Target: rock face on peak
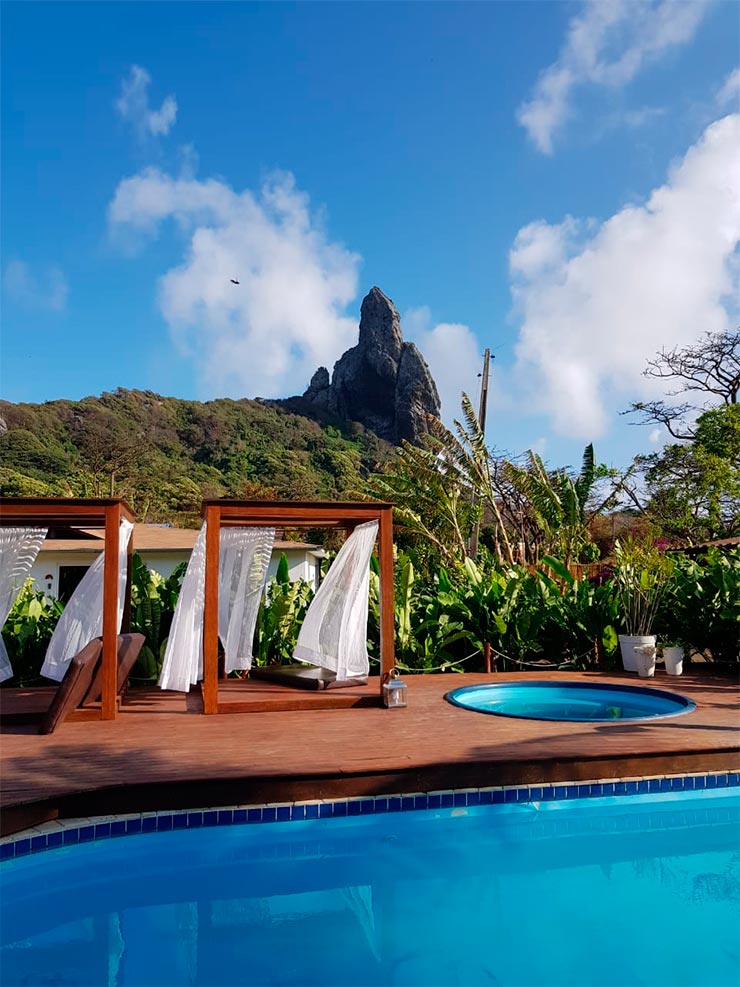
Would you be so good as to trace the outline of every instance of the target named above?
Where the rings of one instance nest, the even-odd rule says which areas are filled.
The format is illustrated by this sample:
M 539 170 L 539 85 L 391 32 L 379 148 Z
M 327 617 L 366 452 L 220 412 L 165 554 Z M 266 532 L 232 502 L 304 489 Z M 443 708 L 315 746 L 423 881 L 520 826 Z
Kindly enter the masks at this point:
M 322 367 L 317 370 L 303 396 L 305 400 L 348 420 L 360 422 L 380 437 L 395 443 L 405 440 L 416 443 L 427 430 L 427 414 L 439 416 L 440 402 L 436 386 L 426 363 L 416 346 L 403 340 L 399 315 L 391 300 L 377 287 L 373 287 L 362 302 L 358 344 L 344 353 L 335 365 L 331 382 L 327 369 Z

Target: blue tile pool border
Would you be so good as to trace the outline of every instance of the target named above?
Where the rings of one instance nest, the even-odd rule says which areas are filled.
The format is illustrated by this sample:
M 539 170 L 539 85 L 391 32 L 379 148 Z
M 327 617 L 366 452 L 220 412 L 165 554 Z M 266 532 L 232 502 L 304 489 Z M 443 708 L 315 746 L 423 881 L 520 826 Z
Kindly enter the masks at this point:
M 0 839 L 0 862 L 64 846 L 137 834 L 206 827 L 298 821 L 435 809 L 459 809 L 467 807 L 516 803 L 558 801 L 724 789 L 740 787 L 740 772 L 714 772 L 707 774 L 699 774 L 591 781 L 564 782 L 418 793 L 351 797 L 332 800 L 315 800 L 287 803 L 206 808 L 100 817 L 51 822 Z

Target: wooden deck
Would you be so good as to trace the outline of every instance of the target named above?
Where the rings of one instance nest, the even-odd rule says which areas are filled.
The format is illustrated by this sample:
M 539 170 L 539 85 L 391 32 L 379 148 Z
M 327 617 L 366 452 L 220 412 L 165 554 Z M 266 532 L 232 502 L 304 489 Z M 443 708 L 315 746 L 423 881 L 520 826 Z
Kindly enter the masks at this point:
M 511 784 L 642 776 L 739 768 L 740 689 L 734 681 L 712 676 L 671 678 L 660 671 L 649 685 L 680 692 L 698 703 L 694 713 L 648 723 L 571 723 L 510 719 L 466 711 L 443 701 L 444 693 L 459 686 L 521 678 L 517 674 L 409 676 L 409 708 L 390 711 L 377 706 L 377 682 L 345 698 L 360 704 L 355 708 L 320 708 L 328 693 L 315 693 L 316 704 L 309 710 L 290 710 L 293 692 L 267 683 L 221 682 L 218 701 L 226 703 L 246 689 L 275 705 L 269 711 L 210 716 L 198 715 L 199 695 L 131 690 L 114 721 L 64 723 L 52 736 L 38 736 L 31 725 L 2 722 L 0 751 L 2 828 L 3 835 L 47 819 L 200 806 L 244 804 L 381 793 L 414 792 Z M 575 673 L 569 679 L 638 684 L 637 676 Z M 543 673 L 538 678 L 563 678 L 563 673 Z

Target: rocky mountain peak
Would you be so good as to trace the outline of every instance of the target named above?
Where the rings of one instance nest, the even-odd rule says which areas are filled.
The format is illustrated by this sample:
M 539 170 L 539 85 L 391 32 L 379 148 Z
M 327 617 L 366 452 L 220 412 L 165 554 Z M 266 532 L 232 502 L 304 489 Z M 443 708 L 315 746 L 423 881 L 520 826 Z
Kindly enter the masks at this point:
M 363 300 L 361 307 L 361 315 L 359 329 L 359 345 L 370 358 L 380 354 L 397 364 L 400 359 L 403 340 L 399 315 L 392 301 L 377 287 L 373 287 Z
M 416 443 L 427 430 L 427 415 L 439 416 L 440 402 L 436 386 L 424 358 L 414 344 L 403 341 L 400 317 L 392 301 L 377 287 L 373 287 L 362 301 L 358 344 L 349 350 L 336 362 L 331 380 L 325 368 L 319 368 L 303 396 L 306 400 L 343 418 L 360 422 L 381 437 L 395 443 L 405 439 Z

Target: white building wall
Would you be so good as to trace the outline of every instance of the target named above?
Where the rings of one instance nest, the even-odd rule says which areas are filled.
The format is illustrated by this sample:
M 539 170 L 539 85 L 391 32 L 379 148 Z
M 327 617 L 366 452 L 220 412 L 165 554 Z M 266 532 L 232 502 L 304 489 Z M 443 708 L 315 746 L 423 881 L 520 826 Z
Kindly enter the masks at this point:
M 51 596 L 57 597 L 59 593 L 59 566 L 79 566 L 87 569 L 97 557 L 98 553 L 90 551 L 75 551 L 49 552 L 42 549 L 33 564 L 29 576 L 34 580 L 34 588 L 38 591 L 42 591 Z
M 41 549 L 31 569 L 30 576 L 34 581 L 35 588 L 57 598 L 59 591 L 59 566 L 78 566 L 86 568 L 92 564 L 98 553 L 90 551 L 45 551 Z M 302 579 L 310 583 L 314 589 L 318 588 L 320 559 L 315 558 L 311 551 L 301 550 L 284 550 L 288 559 L 290 579 L 294 581 Z M 189 560 L 190 552 L 186 550 L 174 551 L 140 551 L 141 558 L 149 568 L 156 571 L 166 580 L 179 565 Z M 268 569 L 268 580 L 276 576 L 282 550 L 274 549 Z

